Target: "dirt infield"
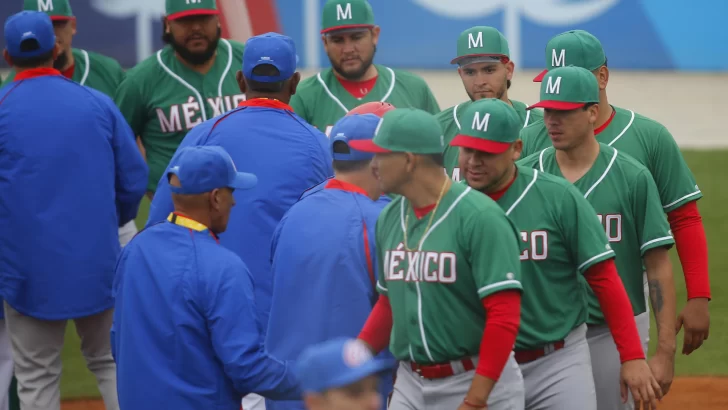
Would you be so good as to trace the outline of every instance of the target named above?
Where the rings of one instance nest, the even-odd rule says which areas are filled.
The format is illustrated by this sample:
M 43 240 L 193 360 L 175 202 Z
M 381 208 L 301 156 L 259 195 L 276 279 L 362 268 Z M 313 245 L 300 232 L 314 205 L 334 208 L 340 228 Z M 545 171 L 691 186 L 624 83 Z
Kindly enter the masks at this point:
M 668 395 L 658 407 L 661 410 L 721 410 L 728 409 L 728 377 L 683 377 L 675 380 Z M 82 400 L 64 401 L 60 410 L 105 410 L 102 400 L 94 399 L 91 400 Z

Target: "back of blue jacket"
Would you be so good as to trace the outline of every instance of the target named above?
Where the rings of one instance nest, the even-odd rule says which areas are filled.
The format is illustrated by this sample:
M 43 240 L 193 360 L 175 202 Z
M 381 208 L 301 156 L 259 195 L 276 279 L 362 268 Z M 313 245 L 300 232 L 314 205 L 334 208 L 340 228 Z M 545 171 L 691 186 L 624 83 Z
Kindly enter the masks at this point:
M 375 227 L 379 212 L 388 204 L 387 200 L 373 201 L 362 194 L 329 187 L 324 183 L 308 192 L 286 215 L 275 232 L 272 246 L 273 296 L 266 341 L 266 350 L 276 357 L 287 360 L 295 360 L 306 347 L 338 337 L 355 338 L 363 327 L 378 296 L 375 288 L 376 274 Z M 303 402 L 275 402 L 267 399 L 266 406 L 267 410 L 304 410 Z M 392 389 L 392 376 L 383 379 L 382 394 L 385 398 Z M 381 355 L 392 358 L 386 349 Z
M 231 156 L 239 171 L 252 173 L 258 176 L 258 184 L 254 189 L 234 193 L 236 205 L 232 210 L 227 230 L 220 237 L 221 243 L 240 257 L 250 269 L 254 280 L 256 304 L 262 332 L 266 327 L 271 295 L 270 252 L 271 238 L 278 223 L 304 191 L 333 175 L 327 137 L 305 122 L 295 114 L 285 110 L 260 107 L 243 107 L 208 121 L 192 129 L 187 135 L 177 150 L 187 146 L 204 145 L 223 146 Z M 163 220 L 173 209 L 166 172 L 159 182 L 151 207 L 148 224 Z
M 115 264 L 119 252 L 118 227 L 135 218 L 144 191 L 148 170 L 136 146 L 134 135 L 114 104 L 107 96 L 57 75 L 46 75 L 12 82 L 0 89 L 0 227 L 0 293 L 11 306 L 23 314 L 46 320 L 66 319 L 91 315 L 113 307 L 111 289 Z

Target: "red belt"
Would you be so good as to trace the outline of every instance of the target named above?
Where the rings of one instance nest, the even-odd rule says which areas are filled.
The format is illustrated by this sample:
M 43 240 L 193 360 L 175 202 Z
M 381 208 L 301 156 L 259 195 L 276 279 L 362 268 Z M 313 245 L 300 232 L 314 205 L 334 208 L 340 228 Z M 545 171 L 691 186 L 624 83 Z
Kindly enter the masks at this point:
M 517 363 L 521 364 L 531 362 L 563 348 L 565 347 L 565 342 L 562 340 L 545 346 L 541 348 L 532 350 L 515 350 L 515 359 Z
M 463 370 L 458 369 L 457 371 L 453 368 L 452 363 L 437 364 L 431 365 L 422 365 L 412 362 L 410 364 L 411 369 L 421 377 L 428 379 L 436 379 L 449 377 L 458 374 L 469 371 L 474 370 L 475 366 L 471 358 L 460 359 L 454 362 L 462 365 Z

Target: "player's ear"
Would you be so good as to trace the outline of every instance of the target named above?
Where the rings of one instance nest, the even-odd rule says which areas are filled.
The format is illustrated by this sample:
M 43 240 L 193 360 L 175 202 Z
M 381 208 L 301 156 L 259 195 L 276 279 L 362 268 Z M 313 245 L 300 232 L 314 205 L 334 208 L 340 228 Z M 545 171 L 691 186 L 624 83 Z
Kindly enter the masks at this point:
M 289 87 L 289 91 L 290 95 L 294 95 L 296 93 L 297 87 L 300 81 L 301 77 L 300 73 L 296 71 L 290 79 Z
M 221 209 L 222 200 L 221 196 L 223 192 L 219 189 L 215 189 L 210 192 L 209 199 L 209 204 L 211 209 L 217 211 Z
M 512 157 L 513 161 L 514 161 L 518 160 L 521 156 L 523 145 L 522 141 L 519 137 L 514 143 L 512 147 L 513 151 L 512 153 Z
M 71 27 L 72 31 L 72 35 L 75 35 L 77 32 L 77 22 L 75 19 L 71 19 L 70 22 Z
M 6 48 L 3 51 L 3 55 L 4 59 L 11 68 L 13 65 L 12 59 L 11 58 Z
M 511 60 L 509 60 L 505 65 L 507 72 L 507 80 L 512 80 L 513 75 L 515 67 L 515 65 L 513 61 Z
M 597 69 L 594 73 L 595 76 L 599 85 L 599 87 L 600 91 L 605 90 L 607 86 L 609 78 L 609 71 L 606 65 L 604 65 Z
M 236 80 L 240 89 L 241 93 L 245 94 L 247 89 L 247 85 L 244 78 L 243 74 L 241 70 L 236 71 Z
M 371 29 L 372 37 L 372 41 L 374 45 L 377 45 L 381 29 L 379 26 L 375 26 Z
M 588 107 L 588 111 L 590 120 L 591 123 L 596 124 L 599 112 L 599 105 L 597 104 L 592 104 L 592 105 Z
M 60 44 L 59 43 L 55 43 L 54 48 L 52 52 L 53 60 L 55 61 L 60 54 L 62 54 L 63 51 Z

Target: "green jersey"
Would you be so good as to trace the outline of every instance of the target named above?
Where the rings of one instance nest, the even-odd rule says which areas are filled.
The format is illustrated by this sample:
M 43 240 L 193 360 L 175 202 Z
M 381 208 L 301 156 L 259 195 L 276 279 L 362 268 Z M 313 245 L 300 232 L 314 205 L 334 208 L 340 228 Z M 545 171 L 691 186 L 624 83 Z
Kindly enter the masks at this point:
M 396 359 L 425 364 L 442 363 L 478 354 L 486 318 L 481 299 L 500 291 L 516 289 L 521 291 L 518 234 L 516 228 L 496 203 L 484 195 L 463 184 L 453 183 L 436 208 L 430 226 L 431 213 L 418 220 L 409 202 L 403 197 L 396 198 L 381 213 L 376 226 L 376 239 L 379 268 L 377 290 L 388 297 L 392 308 L 393 322 L 390 348 Z
M 189 130 L 203 122 L 220 115 L 236 107 L 246 97 L 241 93 L 234 74 L 242 65 L 243 45 L 237 42 L 221 39 L 218 46 L 215 61 L 209 72 L 203 75 L 189 68 L 177 58 L 171 46 L 167 46 L 136 66 L 127 73 L 127 77 L 118 89 L 115 100 L 125 118 L 137 136 L 141 137 L 150 171 L 147 189 L 152 192 L 156 190 L 157 184 L 178 146 Z
M 447 174 L 455 181 L 461 181 L 460 171 L 458 163 L 459 149 L 448 144 L 457 135 L 461 128 L 460 122 L 461 118 L 459 114 L 465 112 L 466 109 L 473 101 L 468 101 L 442 111 L 436 116 L 442 127 L 447 145 L 444 154 L 444 163 Z M 515 100 L 509 100 L 521 119 L 525 127 L 543 119 L 543 114 L 541 110 L 526 110 L 526 104 Z
M 566 180 L 523 166 L 518 166 L 518 174 L 513 183 L 497 202 L 514 223 L 519 231 L 525 249 L 520 254 L 522 282 L 525 291 L 521 303 L 521 322 L 516 344 L 517 350 L 532 350 L 563 339 L 576 327 L 587 321 L 587 296 L 582 287 L 582 276 L 592 265 L 615 257 L 599 220 L 594 217 L 595 210 L 577 189 Z
M 113 98 L 119 85 L 125 77 L 125 72 L 117 61 L 109 57 L 96 53 L 80 49 L 73 48 L 72 53 L 74 60 L 74 68 L 71 80 L 82 85 L 87 86 L 103 93 Z M 2 85 L 13 81 L 15 76 L 15 71 L 11 70 Z
M 616 254 L 616 266 L 633 307 L 634 315 L 646 312 L 643 275 L 644 269 L 642 258 L 646 251 L 659 247 L 671 247 L 674 243 L 665 214 L 662 209 L 657 188 L 648 169 L 634 159 L 605 144 L 600 144 L 600 153 L 589 171 L 578 180 L 574 184 L 594 208 L 603 227 L 610 245 Z M 524 165 L 530 166 L 544 172 L 563 177 L 555 156 L 555 149 L 551 147 L 520 161 Z M 594 325 L 604 324 L 604 318 L 597 299 L 584 280 L 583 285 L 586 289 L 589 297 L 589 315 L 588 324 Z
M 664 211 L 669 212 L 687 203 L 702 198 L 702 194 L 673 137 L 665 127 L 657 122 L 626 109 L 614 107 L 615 114 L 608 126 L 597 134 L 597 141 L 613 147 L 637 160 L 649 170 L 656 184 Z M 551 146 L 551 140 L 543 123 L 539 122 L 523 129 L 520 136 L 523 141 L 522 159 Z
M 358 106 L 365 103 L 378 101 L 387 102 L 398 108 L 417 108 L 435 114 L 441 110 L 429 87 L 421 77 L 406 71 L 396 70 L 380 65 L 375 65 L 379 75 L 372 90 L 361 99 L 355 97 L 345 89 L 335 75 L 332 68 L 323 71 L 302 81 L 291 99 L 290 104 L 296 113 L 310 124 L 321 130 L 328 136 L 333 125 L 349 111 Z

